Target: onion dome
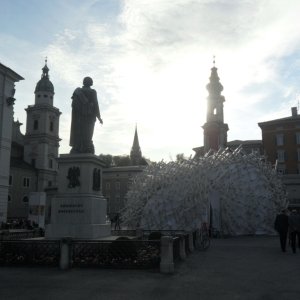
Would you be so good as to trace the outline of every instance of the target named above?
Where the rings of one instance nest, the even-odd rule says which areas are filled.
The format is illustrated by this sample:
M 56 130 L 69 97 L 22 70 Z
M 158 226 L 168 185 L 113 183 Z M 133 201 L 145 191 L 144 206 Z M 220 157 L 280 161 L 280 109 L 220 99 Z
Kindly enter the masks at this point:
M 41 79 L 38 82 L 35 89 L 35 93 L 42 92 L 50 92 L 54 94 L 54 87 L 52 83 L 49 79 L 49 69 L 47 65 L 47 58 L 45 61 L 45 65 L 42 69 L 43 73 L 42 71 Z

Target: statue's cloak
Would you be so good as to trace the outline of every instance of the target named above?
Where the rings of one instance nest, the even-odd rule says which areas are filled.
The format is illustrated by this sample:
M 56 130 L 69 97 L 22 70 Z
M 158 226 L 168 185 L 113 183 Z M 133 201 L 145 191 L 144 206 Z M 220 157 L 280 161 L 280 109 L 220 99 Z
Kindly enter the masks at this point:
M 94 125 L 96 118 L 100 119 L 100 112 L 97 97 L 97 92 L 93 89 L 82 87 L 84 88 L 76 88 L 73 94 L 72 99 L 72 116 L 70 138 L 70 144 L 75 152 L 84 153 L 93 152 L 89 150 L 92 144 L 93 146 L 92 139 L 94 129 Z

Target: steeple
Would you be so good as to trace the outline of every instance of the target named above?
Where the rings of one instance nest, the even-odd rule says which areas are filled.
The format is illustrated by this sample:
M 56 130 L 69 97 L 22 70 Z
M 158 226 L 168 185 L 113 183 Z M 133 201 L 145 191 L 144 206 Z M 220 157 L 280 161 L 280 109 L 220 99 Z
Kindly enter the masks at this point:
M 206 122 L 203 126 L 204 132 L 204 152 L 207 152 L 211 149 L 217 151 L 221 147 L 225 147 L 227 143 L 227 137 L 228 125 L 224 123 L 223 104 L 225 102 L 225 98 L 221 94 L 223 87 L 220 81 L 217 71 L 218 70 L 215 66 L 215 59 L 214 57 L 213 66 L 211 69 L 211 74 L 209 80 L 209 82 L 206 87 L 209 94 L 207 98 L 207 109 Z
M 61 113 L 58 108 L 53 106 L 54 90 L 53 85 L 49 79 L 49 71 L 46 58 L 44 67 L 42 69 L 42 75 L 36 86 L 35 93 L 35 101 L 34 105 L 30 105 L 25 109 L 27 113 L 26 132 L 24 139 L 24 160 L 28 163 L 33 165 L 37 169 L 39 173 L 38 190 L 41 191 L 48 186 L 52 186 L 55 182 L 58 168 L 57 162 L 59 143 L 59 118 Z
M 54 87 L 52 83 L 49 78 L 49 69 L 47 65 L 47 59 L 46 57 L 44 66 L 42 69 L 42 73 L 41 78 L 37 83 L 35 90 L 36 100 L 35 98 L 35 103 L 37 104 L 42 103 L 46 103 L 52 105 L 53 105 Z
M 142 154 L 141 149 L 139 143 L 138 135 L 137 130 L 137 126 L 136 124 L 134 138 L 133 143 L 130 154 L 130 158 L 132 163 L 132 165 L 139 165 L 141 163 L 142 159 Z

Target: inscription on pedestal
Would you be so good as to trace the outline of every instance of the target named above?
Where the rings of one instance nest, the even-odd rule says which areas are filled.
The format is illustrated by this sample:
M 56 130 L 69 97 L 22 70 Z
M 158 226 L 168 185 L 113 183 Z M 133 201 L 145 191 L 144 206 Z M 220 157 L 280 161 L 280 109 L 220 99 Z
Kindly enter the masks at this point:
M 58 211 L 59 214 L 64 213 L 84 213 L 83 204 L 60 204 Z

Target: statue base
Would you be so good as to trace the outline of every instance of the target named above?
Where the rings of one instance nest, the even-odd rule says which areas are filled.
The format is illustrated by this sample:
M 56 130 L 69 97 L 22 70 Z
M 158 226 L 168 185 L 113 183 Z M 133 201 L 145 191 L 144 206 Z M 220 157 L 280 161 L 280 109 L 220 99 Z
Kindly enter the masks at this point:
M 103 196 L 101 192 L 101 184 L 103 161 L 93 154 L 66 154 L 59 157 L 58 161 L 59 165 L 58 188 L 58 195 L 52 199 L 51 208 L 51 223 L 47 225 L 45 234 L 46 238 L 52 239 L 66 237 L 82 239 L 97 239 L 111 234 L 111 225 L 106 216 L 107 208 L 107 201 Z

